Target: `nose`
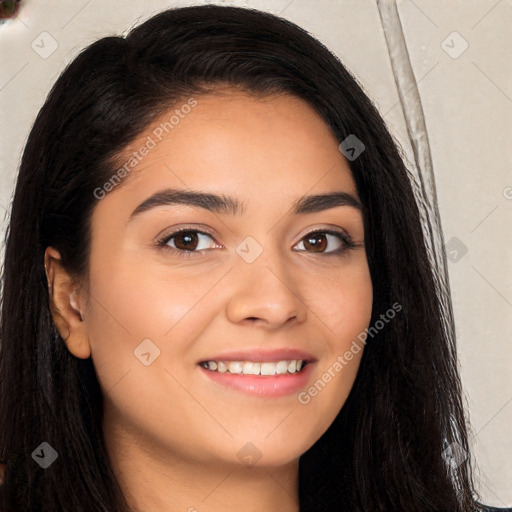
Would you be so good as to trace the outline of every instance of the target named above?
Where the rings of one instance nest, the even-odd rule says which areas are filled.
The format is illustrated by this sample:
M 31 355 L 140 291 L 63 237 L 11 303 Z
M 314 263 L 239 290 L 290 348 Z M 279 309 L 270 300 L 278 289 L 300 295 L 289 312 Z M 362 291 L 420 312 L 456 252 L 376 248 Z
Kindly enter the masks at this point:
M 237 263 L 231 277 L 233 284 L 227 306 L 227 315 L 230 321 L 237 324 L 246 323 L 259 324 L 267 329 L 274 330 L 284 325 L 305 322 L 307 315 L 307 307 L 304 303 L 300 294 L 297 277 L 292 275 L 290 269 L 286 270 L 281 259 L 270 255 L 266 248 L 261 255 L 254 262 L 248 263 L 240 259 Z

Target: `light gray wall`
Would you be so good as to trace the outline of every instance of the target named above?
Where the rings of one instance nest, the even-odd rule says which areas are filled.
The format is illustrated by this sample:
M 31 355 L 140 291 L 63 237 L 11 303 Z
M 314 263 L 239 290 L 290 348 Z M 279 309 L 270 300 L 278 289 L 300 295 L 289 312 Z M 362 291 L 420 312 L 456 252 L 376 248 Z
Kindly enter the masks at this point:
M 464 392 L 472 429 L 471 441 L 478 469 L 479 488 L 486 503 L 498 506 L 512 506 L 512 379 L 510 369 L 512 358 L 512 186 L 511 157 L 512 71 L 509 63 L 512 44 L 512 3 L 500 0 L 397 0 L 398 7 L 423 104 L 432 150 L 440 211 L 445 241 L 451 240 L 449 269 L 453 298 Z M 71 0 L 67 1 L 25 0 L 19 17 L 0 26 L 0 218 L 8 210 L 21 152 L 31 125 L 51 86 L 64 67 L 84 46 L 105 35 L 118 34 L 166 7 L 208 2 L 111 0 Z M 375 0 L 240 0 L 216 3 L 255 7 L 279 14 L 303 26 L 338 54 L 347 67 L 355 74 L 378 106 L 391 130 L 411 159 L 411 150 L 393 78 Z M 452 253 L 457 245 L 468 252 Z

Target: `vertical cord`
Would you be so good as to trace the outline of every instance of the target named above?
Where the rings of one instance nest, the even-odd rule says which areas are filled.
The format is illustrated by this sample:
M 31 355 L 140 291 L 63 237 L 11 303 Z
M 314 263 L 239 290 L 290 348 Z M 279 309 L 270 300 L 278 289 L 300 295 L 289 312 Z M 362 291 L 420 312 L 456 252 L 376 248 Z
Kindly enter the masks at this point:
M 398 11 L 396 1 L 384 0 L 376 0 L 390 58 L 391 66 L 414 155 L 415 173 L 414 178 L 418 181 L 413 185 L 420 212 L 424 232 L 428 255 L 434 267 L 434 278 L 441 297 L 444 313 L 443 324 L 451 340 L 454 344 L 455 333 L 446 256 L 444 248 L 444 242 L 438 207 L 437 198 L 430 147 L 423 110 L 416 80 L 412 68 Z
M 444 242 L 438 207 L 434 175 L 430 148 L 424 115 L 416 79 L 413 72 L 397 7 L 395 0 L 376 0 L 388 50 L 393 74 L 414 155 L 413 186 L 420 213 L 428 256 L 433 266 L 433 275 L 441 303 L 441 322 L 448 339 L 448 348 L 453 360 L 457 361 L 454 319 L 451 298 L 446 254 L 444 248 Z M 449 429 L 443 432 L 445 445 L 449 445 L 452 440 L 460 441 L 458 426 L 451 417 L 449 423 L 443 427 Z M 458 472 L 452 468 L 448 470 L 454 482 L 460 483 Z

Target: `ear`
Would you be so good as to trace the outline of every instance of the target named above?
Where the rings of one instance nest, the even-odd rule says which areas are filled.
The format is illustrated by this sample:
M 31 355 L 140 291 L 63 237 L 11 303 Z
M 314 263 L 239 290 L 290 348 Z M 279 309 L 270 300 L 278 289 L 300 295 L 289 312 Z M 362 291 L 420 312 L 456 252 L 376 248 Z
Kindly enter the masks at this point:
M 63 267 L 60 253 L 52 247 L 46 247 L 44 262 L 48 285 L 50 306 L 53 320 L 59 333 L 64 340 L 69 351 L 76 357 L 85 359 L 91 356 L 90 345 L 83 314 L 85 310 L 79 288 L 73 279 Z

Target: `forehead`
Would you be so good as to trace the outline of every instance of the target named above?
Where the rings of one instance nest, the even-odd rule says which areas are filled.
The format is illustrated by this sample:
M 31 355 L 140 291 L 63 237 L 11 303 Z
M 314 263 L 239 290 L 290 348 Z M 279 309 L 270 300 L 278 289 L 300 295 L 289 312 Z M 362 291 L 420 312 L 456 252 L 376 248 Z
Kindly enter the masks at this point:
M 256 196 L 270 200 L 278 193 L 282 194 L 302 195 L 316 187 L 315 192 L 336 188 L 357 195 L 348 163 L 338 148 L 338 142 L 329 127 L 312 106 L 298 97 L 283 94 L 277 95 L 257 96 L 237 90 L 224 89 L 214 93 L 183 98 L 164 114 L 155 119 L 124 151 L 120 162 L 132 162 L 132 167 L 124 165 L 128 169 L 126 181 L 113 195 L 123 192 L 140 196 L 147 195 L 164 186 L 219 191 L 248 198 Z

